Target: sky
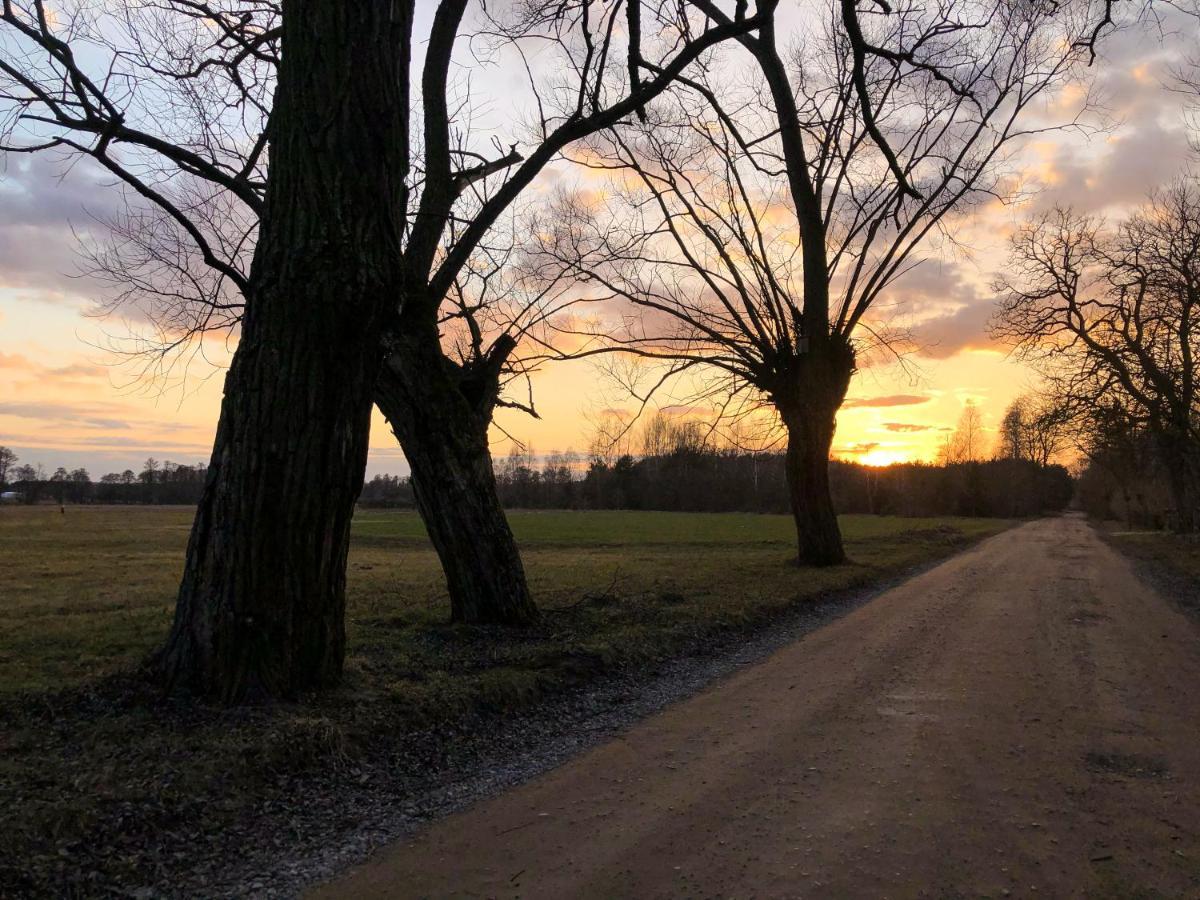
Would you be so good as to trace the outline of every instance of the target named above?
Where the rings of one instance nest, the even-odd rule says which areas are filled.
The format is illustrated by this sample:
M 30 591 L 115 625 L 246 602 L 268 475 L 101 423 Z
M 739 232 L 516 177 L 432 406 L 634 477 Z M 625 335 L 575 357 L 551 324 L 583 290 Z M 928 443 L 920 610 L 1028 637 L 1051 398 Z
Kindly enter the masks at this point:
M 954 224 L 964 249 L 953 255 L 935 252 L 892 290 L 897 317 L 913 334 L 916 349 L 900 365 L 870 365 L 857 375 L 839 419 L 834 455 L 874 464 L 933 458 L 945 430 L 953 427 L 968 400 L 978 404 L 986 428 L 994 429 L 1010 400 L 1036 386 L 1036 373 L 989 340 L 986 325 L 995 301 L 988 285 L 1004 265 L 1004 240 L 1022 217 L 1058 204 L 1098 215 L 1117 216 L 1190 165 L 1183 96 L 1169 87 L 1172 70 L 1197 43 L 1195 25 L 1181 20 L 1126 31 L 1111 38 L 1086 78 L 1052 99 L 1045 115 L 1067 119 L 1090 89 L 1102 111 L 1088 120 L 1103 129 L 1043 135 L 1023 149 L 1020 168 L 1032 195 L 1019 205 L 995 203 Z M 0 162 L 0 445 L 11 447 L 25 464 L 88 469 L 94 478 L 111 471 L 139 470 L 148 457 L 190 465 L 207 459 L 218 416 L 224 369 L 233 348 L 213 337 L 183 366 L 150 378 L 124 354 L 131 349 L 129 322 L 95 314 L 110 289 L 83 275 L 78 243 L 96 233 L 119 199 L 109 182 L 85 163 L 23 155 Z M 537 455 L 588 448 L 597 413 L 613 403 L 592 362 L 553 363 L 532 377 L 538 420 L 512 409 L 499 412 L 493 450 L 499 456 L 509 451 L 509 435 L 527 443 Z M 408 472 L 403 456 L 379 413 L 373 420 L 368 474 Z

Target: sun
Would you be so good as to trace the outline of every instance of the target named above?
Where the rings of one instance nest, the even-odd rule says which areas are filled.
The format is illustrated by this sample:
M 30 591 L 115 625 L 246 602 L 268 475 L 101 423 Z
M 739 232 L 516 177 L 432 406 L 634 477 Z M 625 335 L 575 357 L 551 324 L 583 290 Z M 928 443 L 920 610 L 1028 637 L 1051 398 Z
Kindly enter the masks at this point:
M 875 448 L 859 456 L 856 461 L 860 464 L 873 467 L 883 467 L 909 461 L 907 455 L 901 451 L 884 448 Z

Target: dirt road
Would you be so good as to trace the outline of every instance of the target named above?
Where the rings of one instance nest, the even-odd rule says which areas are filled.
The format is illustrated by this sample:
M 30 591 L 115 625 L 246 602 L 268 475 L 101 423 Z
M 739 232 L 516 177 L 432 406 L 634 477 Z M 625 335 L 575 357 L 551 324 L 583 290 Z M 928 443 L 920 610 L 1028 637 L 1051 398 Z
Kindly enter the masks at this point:
M 1129 565 L 1077 518 L 1037 521 L 998 536 L 891 591 L 765 660 L 635 726 L 624 735 L 517 789 L 438 822 L 409 841 L 380 851 L 370 862 L 318 892 L 329 897 L 976 897 L 1200 897 L 1200 628 L 1136 579 Z

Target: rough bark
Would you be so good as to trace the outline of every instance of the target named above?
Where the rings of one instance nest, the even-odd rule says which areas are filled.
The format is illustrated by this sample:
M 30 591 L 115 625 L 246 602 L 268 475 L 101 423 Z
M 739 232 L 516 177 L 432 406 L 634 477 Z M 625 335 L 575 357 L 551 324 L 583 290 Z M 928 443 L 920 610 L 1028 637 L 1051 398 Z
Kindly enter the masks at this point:
M 846 555 L 829 485 L 829 458 L 836 425 L 836 414 L 844 399 L 854 367 L 852 353 L 847 345 L 831 337 L 820 347 L 801 355 L 788 374 L 787 387 L 774 395 L 787 435 L 785 466 L 790 503 L 797 531 L 798 560 L 802 565 L 827 566 L 845 562 Z
M 832 416 L 789 416 L 787 448 L 785 462 L 790 503 L 797 531 L 798 559 L 802 564 L 821 566 L 835 565 L 845 560 L 843 542 L 829 487 L 828 462 L 834 429 Z
M 270 128 L 271 170 L 238 349 L 229 372 L 208 479 L 192 530 L 172 631 L 158 661 L 169 685 L 231 701 L 284 696 L 338 682 L 343 668 L 345 567 L 352 510 L 362 482 L 384 322 L 402 290 L 397 271 L 404 225 L 411 3 L 389 0 L 284 2 L 282 56 Z
M 537 610 L 529 592 L 520 554 L 498 497 L 487 435 L 498 390 L 499 368 L 512 346 L 511 339 L 496 345 L 486 359 L 467 369 L 450 361 L 440 352 L 435 329 L 433 334 L 422 334 L 420 329 L 403 327 L 393 342 L 379 378 L 375 401 L 388 419 L 410 465 L 416 504 L 445 571 L 453 621 L 466 623 L 524 625 L 537 619 Z

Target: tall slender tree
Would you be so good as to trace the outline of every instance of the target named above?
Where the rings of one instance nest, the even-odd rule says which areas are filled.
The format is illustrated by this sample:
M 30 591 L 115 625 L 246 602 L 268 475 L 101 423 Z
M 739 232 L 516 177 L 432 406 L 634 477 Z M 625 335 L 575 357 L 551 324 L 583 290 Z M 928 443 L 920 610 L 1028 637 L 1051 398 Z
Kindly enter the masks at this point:
M 15 452 L 6 446 L 0 446 L 0 484 L 4 484 L 8 483 L 9 472 L 16 467 L 19 458 Z

